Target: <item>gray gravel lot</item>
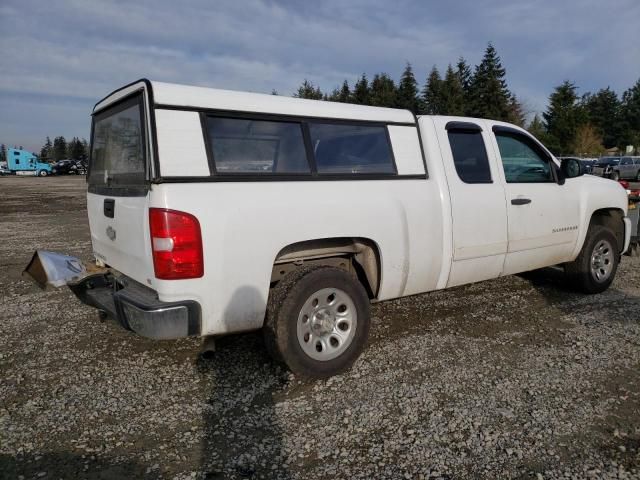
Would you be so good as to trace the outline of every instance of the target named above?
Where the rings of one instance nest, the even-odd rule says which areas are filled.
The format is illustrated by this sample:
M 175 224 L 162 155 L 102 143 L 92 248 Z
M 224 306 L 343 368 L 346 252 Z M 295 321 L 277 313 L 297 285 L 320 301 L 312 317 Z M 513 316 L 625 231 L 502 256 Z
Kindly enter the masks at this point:
M 42 292 L 19 274 L 37 247 L 91 258 L 82 178 L 0 178 L 0 337 L 0 470 L 2 478 L 174 478 L 178 479 L 277 478 L 307 479 L 352 478 L 434 479 L 483 478 L 640 478 L 640 258 L 624 257 L 613 287 L 602 295 L 586 296 L 572 292 L 554 269 L 374 305 L 372 339 L 363 356 L 349 373 L 324 381 L 303 383 L 270 360 L 257 333 L 230 337 L 220 341 L 214 359 L 199 359 L 199 340 L 156 342 L 140 338 L 109 322 L 101 323 L 93 310 L 82 305 L 65 289 Z

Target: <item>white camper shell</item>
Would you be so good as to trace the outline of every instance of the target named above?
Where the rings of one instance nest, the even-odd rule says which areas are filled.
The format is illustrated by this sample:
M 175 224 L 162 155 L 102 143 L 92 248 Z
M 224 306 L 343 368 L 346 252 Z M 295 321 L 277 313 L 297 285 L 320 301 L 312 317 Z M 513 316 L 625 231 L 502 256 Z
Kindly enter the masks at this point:
M 94 106 L 87 203 L 93 249 L 100 271 L 71 286 L 82 300 L 106 312 L 127 328 L 156 339 L 191 335 L 212 336 L 263 328 L 271 349 L 295 372 L 309 376 L 328 376 L 347 368 L 362 351 L 369 330 L 369 303 L 456 286 L 553 265 L 564 265 L 577 287 L 592 294 L 606 289 L 612 282 L 621 253 L 628 247 L 630 233 L 625 192 L 617 183 L 583 174 L 580 162 L 560 162 L 530 134 L 516 126 L 490 120 L 414 115 L 410 111 L 187 86 L 140 80 L 110 94 Z

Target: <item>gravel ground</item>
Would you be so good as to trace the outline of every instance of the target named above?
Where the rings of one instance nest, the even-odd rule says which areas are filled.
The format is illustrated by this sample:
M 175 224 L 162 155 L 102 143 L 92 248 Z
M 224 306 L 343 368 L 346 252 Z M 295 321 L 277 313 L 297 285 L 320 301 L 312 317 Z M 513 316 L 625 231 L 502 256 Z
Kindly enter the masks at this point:
M 140 338 L 109 322 L 101 323 L 93 310 L 80 304 L 67 289 L 42 292 L 19 275 L 35 248 L 44 248 L 90 258 L 83 178 L 0 178 L 0 292 L 0 470 L 2 478 L 172 478 L 179 479 L 276 478 L 309 479 L 340 478 L 447 479 L 470 478 L 640 478 L 640 258 L 624 257 L 614 285 L 603 295 L 586 296 L 570 291 L 554 269 L 378 304 L 372 310 L 374 321 L 370 345 L 351 371 L 326 381 L 302 382 L 270 360 L 257 333 L 221 339 L 213 359 L 199 358 L 200 342 L 194 338 L 160 343 Z

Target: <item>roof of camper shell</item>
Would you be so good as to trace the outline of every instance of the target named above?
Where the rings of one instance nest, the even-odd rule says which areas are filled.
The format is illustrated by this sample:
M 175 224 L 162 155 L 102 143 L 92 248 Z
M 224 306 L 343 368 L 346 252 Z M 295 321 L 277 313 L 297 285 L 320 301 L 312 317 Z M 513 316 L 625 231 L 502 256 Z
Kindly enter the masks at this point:
M 97 103 L 94 108 L 94 114 L 112 103 L 146 86 L 152 93 L 151 97 L 156 108 L 168 107 L 178 109 L 215 110 L 239 112 L 248 112 L 318 118 L 372 121 L 386 123 L 415 124 L 416 119 L 410 111 L 406 110 L 295 98 L 284 96 L 236 91 L 151 81 L 143 79 L 116 90 Z

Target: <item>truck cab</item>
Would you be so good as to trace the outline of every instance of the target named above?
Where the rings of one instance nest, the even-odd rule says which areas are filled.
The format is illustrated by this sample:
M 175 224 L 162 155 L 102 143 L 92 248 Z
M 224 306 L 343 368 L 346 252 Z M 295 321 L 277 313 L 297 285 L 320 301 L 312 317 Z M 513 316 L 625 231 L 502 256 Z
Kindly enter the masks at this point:
M 52 170 L 51 166 L 47 163 L 40 161 L 37 155 L 22 149 L 8 148 L 7 151 L 7 161 L 8 169 L 12 174 L 21 175 L 47 176 L 51 174 Z

